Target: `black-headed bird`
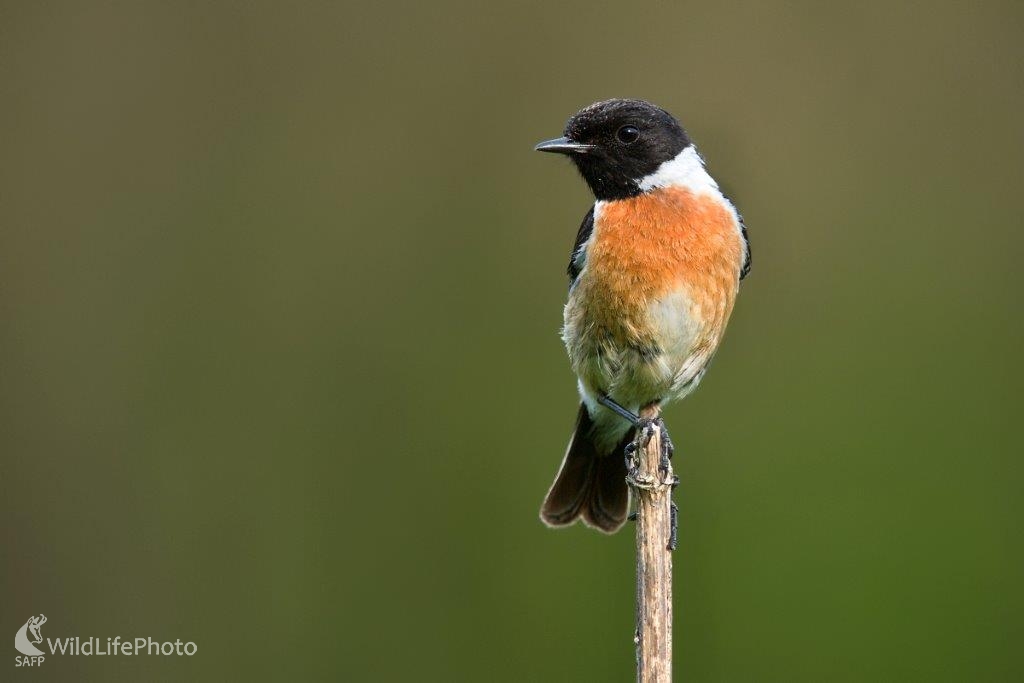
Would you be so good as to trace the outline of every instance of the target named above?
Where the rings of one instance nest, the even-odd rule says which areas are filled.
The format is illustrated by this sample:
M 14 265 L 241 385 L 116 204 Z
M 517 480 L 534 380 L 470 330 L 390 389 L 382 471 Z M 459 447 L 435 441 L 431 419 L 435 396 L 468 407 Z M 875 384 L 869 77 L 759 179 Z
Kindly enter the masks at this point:
M 596 201 L 583 220 L 571 253 L 568 269 L 570 284 L 562 334 L 582 400 L 575 429 L 560 469 L 542 505 L 541 519 L 550 526 L 566 526 L 581 518 L 589 526 L 612 534 L 627 520 L 629 501 L 624 453 L 641 414 L 660 423 L 658 412 L 666 402 L 686 396 L 697 387 L 722 339 L 742 280 L 751 266 L 746 231 L 738 211 L 720 190 L 681 124 L 666 111 L 643 100 L 615 99 L 594 103 L 570 117 L 562 137 L 538 144 L 536 150 L 568 155 L 592 191 Z

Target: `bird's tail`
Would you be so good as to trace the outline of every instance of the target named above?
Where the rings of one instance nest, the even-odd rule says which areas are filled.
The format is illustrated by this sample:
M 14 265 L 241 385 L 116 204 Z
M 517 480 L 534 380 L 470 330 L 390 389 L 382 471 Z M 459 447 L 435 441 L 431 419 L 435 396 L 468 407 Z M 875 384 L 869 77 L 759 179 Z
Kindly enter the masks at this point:
M 593 443 L 592 434 L 593 424 L 585 405 L 581 405 L 575 431 L 571 439 L 563 462 L 542 506 L 540 515 L 543 522 L 549 526 L 557 527 L 570 525 L 581 517 L 586 525 L 607 533 L 614 533 L 626 522 L 629 505 L 629 490 L 625 481 L 626 471 L 623 449 L 632 438 L 632 429 L 624 438 L 621 444 L 611 453 L 599 453 Z

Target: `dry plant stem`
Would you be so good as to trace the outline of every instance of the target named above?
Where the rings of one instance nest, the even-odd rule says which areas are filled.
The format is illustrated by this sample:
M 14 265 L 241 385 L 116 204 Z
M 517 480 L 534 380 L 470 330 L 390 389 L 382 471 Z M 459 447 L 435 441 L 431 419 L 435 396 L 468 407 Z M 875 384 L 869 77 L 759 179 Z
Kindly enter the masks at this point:
M 637 680 L 641 683 L 665 683 L 672 679 L 672 553 L 669 549 L 671 524 L 671 496 L 675 477 L 669 463 L 667 471 L 663 469 L 661 433 L 656 424 L 645 421 L 638 430 L 632 460 L 629 464 L 627 479 L 637 501 L 636 534 L 637 561 L 636 626 L 635 638 L 637 666 Z M 640 417 L 651 419 L 657 418 L 657 411 Z

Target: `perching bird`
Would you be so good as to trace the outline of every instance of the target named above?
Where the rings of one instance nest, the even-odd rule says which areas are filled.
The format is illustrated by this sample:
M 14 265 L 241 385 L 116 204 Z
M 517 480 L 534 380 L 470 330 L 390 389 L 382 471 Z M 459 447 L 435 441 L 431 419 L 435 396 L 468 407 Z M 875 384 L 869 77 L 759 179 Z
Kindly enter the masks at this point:
M 568 265 L 570 284 L 562 334 L 582 399 L 575 430 L 560 469 L 542 505 L 541 518 L 549 526 L 566 526 L 581 518 L 586 525 L 608 533 L 616 532 L 628 518 L 629 498 L 623 449 L 630 443 L 637 414 L 655 415 L 667 401 L 685 396 L 696 388 L 722 339 L 741 281 L 751 266 L 745 226 L 735 207 L 721 192 L 679 121 L 662 109 L 642 100 L 616 99 L 594 103 L 569 118 L 563 137 L 537 144 L 536 150 L 569 155 L 597 199 L 582 221 Z

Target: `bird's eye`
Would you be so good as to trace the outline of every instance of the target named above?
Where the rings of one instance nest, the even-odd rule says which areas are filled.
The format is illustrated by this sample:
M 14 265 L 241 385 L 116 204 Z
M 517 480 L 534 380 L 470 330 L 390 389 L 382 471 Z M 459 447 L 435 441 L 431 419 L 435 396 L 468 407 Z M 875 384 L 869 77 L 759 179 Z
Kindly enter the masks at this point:
M 616 136 L 619 141 L 624 144 L 633 144 L 640 136 L 640 131 L 635 126 L 627 125 L 618 129 Z

